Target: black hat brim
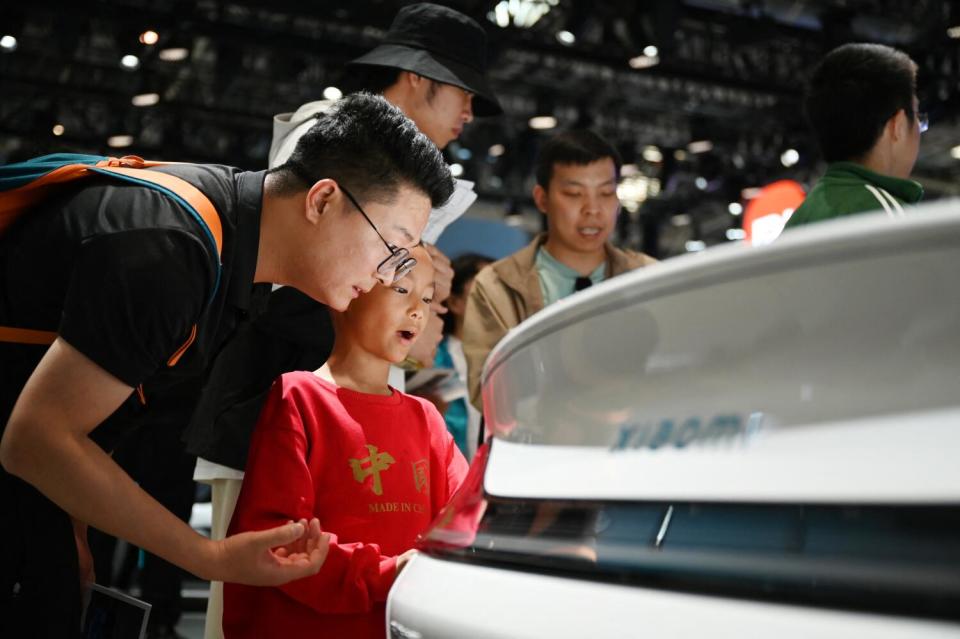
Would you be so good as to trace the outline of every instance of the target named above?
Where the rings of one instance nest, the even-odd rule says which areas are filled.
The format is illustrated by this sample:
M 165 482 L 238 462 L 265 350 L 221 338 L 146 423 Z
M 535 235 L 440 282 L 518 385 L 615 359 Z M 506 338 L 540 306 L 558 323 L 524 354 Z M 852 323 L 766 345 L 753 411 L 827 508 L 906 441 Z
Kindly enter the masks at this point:
M 475 69 L 446 57 L 434 54 L 422 49 L 396 44 L 383 44 L 347 64 L 389 67 L 412 72 L 436 81 L 456 86 L 474 94 L 473 109 L 475 115 L 481 117 L 503 114 L 503 110 L 493 91 L 482 74 Z

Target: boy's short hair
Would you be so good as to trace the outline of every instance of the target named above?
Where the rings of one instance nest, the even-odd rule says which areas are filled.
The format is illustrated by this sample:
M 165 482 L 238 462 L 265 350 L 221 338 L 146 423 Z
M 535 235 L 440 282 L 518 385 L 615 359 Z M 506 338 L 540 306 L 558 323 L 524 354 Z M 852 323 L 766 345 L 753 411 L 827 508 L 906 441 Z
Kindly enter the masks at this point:
M 886 122 L 902 108 L 909 119 L 914 117 L 913 99 L 916 92 L 916 77 L 917 65 L 902 51 L 880 44 L 856 43 L 840 46 L 832 51 L 817 65 L 807 85 L 804 106 L 807 117 L 813 129 L 825 160 L 831 162 L 862 158 L 872 149 L 881 135 Z
M 402 184 L 407 184 L 427 195 L 434 209 L 446 202 L 454 190 L 453 178 L 439 150 L 401 111 L 379 95 L 357 93 L 341 99 L 328 111 L 319 115 L 316 122 L 299 140 L 289 160 L 270 172 L 279 175 L 280 192 L 295 192 L 310 187 L 316 180 L 327 178 L 340 182 L 361 200 L 390 201 Z
M 614 162 L 617 180 L 619 180 L 622 163 L 622 159 L 616 148 L 606 140 L 591 131 L 583 129 L 574 129 L 554 135 L 542 145 L 535 166 L 536 181 L 542 188 L 547 189 L 556 164 L 565 164 L 586 165 L 605 158 L 610 158 Z

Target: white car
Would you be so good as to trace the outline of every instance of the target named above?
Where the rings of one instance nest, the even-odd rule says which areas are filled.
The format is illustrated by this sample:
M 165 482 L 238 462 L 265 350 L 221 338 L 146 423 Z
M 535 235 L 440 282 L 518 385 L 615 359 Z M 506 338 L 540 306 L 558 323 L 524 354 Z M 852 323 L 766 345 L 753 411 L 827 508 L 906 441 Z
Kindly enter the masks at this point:
M 672 260 L 612 280 L 556 303 L 511 332 L 492 353 L 485 367 L 483 393 L 487 428 L 495 437 L 480 452 L 463 487 L 420 542 L 421 552 L 402 572 L 388 598 L 388 633 L 392 639 L 580 637 L 911 637 L 960 637 L 960 202 L 924 206 L 906 218 L 861 215 L 791 231 L 768 247 L 726 246 Z

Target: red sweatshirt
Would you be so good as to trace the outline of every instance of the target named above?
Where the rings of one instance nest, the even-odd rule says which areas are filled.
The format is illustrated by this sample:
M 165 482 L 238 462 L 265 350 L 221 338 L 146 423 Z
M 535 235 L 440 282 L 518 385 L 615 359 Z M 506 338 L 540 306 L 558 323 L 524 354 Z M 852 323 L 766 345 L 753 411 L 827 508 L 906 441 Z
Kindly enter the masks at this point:
M 409 549 L 462 482 L 468 465 L 447 431 L 443 419 L 430 402 L 395 391 L 389 396 L 371 395 L 339 387 L 308 372 L 287 373 L 274 383 L 253 435 L 244 481 L 229 533 L 270 528 L 296 519 L 318 517 L 323 530 L 334 534 L 324 566 L 316 575 L 278 587 L 254 587 L 225 584 L 223 624 L 226 639 L 281 637 L 385 637 L 385 601 L 396 574 L 396 557 Z

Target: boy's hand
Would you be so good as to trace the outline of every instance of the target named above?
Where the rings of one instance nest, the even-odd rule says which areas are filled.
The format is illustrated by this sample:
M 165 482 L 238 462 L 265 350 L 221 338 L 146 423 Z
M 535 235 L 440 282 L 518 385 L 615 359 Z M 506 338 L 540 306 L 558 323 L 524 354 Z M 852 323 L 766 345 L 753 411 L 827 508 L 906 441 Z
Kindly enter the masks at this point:
M 430 256 L 434 266 L 435 272 L 434 304 L 438 306 L 448 298 L 452 289 L 452 283 L 454 272 L 449 259 L 433 245 L 429 244 L 424 244 L 425 249 Z
M 398 576 L 410 559 L 417 554 L 417 550 L 411 549 L 398 556 L 396 564 L 396 570 Z
M 330 534 L 320 532 L 319 521 L 313 519 L 308 524 L 306 520 L 263 531 L 241 533 L 213 543 L 216 549 L 210 577 L 217 580 L 248 585 L 267 586 L 281 585 L 317 573 L 325 561 L 329 548 Z

